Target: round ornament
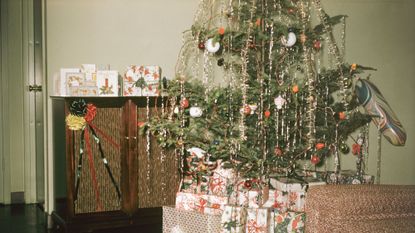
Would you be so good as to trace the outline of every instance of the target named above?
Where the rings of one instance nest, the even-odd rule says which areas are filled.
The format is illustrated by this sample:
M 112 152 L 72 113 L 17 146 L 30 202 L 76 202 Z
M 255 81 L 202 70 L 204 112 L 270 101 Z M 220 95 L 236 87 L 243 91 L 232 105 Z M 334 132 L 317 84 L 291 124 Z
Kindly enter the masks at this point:
M 217 64 L 219 66 L 223 66 L 224 64 L 224 60 L 225 59 L 222 58 L 218 59 Z
M 264 113 L 265 118 L 269 118 L 271 114 L 272 113 L 268 110 L 267 109 Z
M 220 43 L 218 42 L 217 41 L 214 45 L 213 42 L 213 38 L 208 39 L 205 43 L 205 47 L 208 52 L 213 53 L 217 53 L 215 52 L 219 51 L 220 47 Z
M 283 154 L 283 152 L 281 148 L 277 146 L 274 148 L 274 152 L 275 156 L 281 157 Z
M 189 111 L 191 117 L 197 118 L 202 116 L 203 112 L 201 108 L 197 106 L 194 106 L 190 108 Z
M 339 120 L 345 120 L 346 118 L 346 113 L 344 112 L 339 112 L 338 114 Z
M 324 148 L 325 146 L 325 144 L 323 143 L 317 143 L 315 147 L 317 150 L 320 150 Z
M 278 109 L 282 109 L 283 106 L 286 102 L 286 100 L 279 95 L 279 96 L 274 99 L 274 102 L 277 108 Z
M 188 108 L 189 106 L 189 102 L 187 98 L 183 98 L 180 103 L 180 106 L 184 109 Z
M 281 43 L 286 47 L 291 47 L 295 44 L 297 39 L 295 33 L 293 32 L 289 32 L 287 38 L 286 36 L 282 36 L 281 39 Z
M 316 165 L 320 162 L 320 158 L 316 155 L 314 155 L 310 158 L 312 159 L 310 160 L 312 164 Z
M 319 50 L 321 49 L 321 42 L 319 40 L 315 40 L 313 43 L 313 45 L 314 49 Z
M 200 43 L 199 41 L 198 47 L 199 49 L 204 50 L 205 48 L 205 42 L 201 41 Z
M 250 180 L 246 180 L 244 183 L 244 187 L 248 189 L 250 189 L 252 186 L 252 181 Z
M 246 115 L 250 115 L 251 113 L 251 107 L 248 105 L 246 105 L 243 109 L 243 113 Z
M 219 35 L 224 35 L 225 33 L 225 28 L 224 27 L 220 27 L 218 30 Z
M 294 85 L 292 88 L 292 92 L 294 93 L 298 93 L 299 92 L 299 88 L 298 85 Z
M 340 152 L 344 154 L 348 154 L 350 150 L 349 146 L 345 143 L 343 142 L 342 142 L 339 147 Z

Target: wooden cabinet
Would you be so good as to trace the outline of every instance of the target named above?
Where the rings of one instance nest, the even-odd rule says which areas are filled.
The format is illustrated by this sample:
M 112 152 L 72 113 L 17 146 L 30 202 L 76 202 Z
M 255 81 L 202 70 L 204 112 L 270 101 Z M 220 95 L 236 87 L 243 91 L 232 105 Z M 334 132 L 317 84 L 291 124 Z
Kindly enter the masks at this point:
M 69 115 L 69 105 L 81 98 L 97 107 L 95 119 L 83 130 L 72 131 L 66 126 L 66 198 L 62 208 L 58 207 L 53 215 L 56 223 L 65 232 L 96 232 L 110 228 L 116 228 L 123 232 L 133 231 L 137 229 L 141 230 L 148 228 L 148 232 L 161 232 L 161 205 L 174 205 L 177 188 L 179 184 L 178 161 L 173 151 L 166 151 L 159 147 L 154 137 L 140 134 L 139 126 L 141 122 L 146 122 L 148 118 L 158 117 L 161 113 L 162 98 L 158 97 L 103 97 L 63 97 L 65 108 L 65 116 Z

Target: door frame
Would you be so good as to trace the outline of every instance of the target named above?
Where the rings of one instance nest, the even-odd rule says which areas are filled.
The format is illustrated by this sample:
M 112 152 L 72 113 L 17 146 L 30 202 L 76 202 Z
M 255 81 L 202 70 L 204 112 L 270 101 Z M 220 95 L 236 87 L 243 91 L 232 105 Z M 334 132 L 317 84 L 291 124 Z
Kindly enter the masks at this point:
M 0 185 L 1 189 L 0 194 L 0 203 L 7 204 L 11 203 L 11 198 L 10 194 L 11 190 L 10 175 L 10 166 L 8 166 L 10 163 L 10 150 L 8 132 L 9 134 L 8 124 L 4 123 L 9 121 L 7 112 L 8 108 L 8 80 L 6 77 L 8 76 L 7 71 L 8 63 L 7 59 L 5 59 L 8 52 L 8 32 L 7 28 L 8 20 L 7 21 L 8 15 L 8 1 L 0 0 L 0 32 L 0 41 L 1 45 L 0 52 L 1 52 L 0 57 L 1 66 L 0 79 L 0 88 L 1 92 L 0 97 L 0 127 L 1 131 L 0 140 Z

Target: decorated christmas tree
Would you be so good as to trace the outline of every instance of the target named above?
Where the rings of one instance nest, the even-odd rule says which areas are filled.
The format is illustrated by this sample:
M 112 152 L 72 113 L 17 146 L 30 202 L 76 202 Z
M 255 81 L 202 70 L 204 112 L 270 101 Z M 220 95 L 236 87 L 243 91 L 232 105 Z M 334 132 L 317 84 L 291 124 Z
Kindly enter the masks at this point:
M 206 173 L 216 161 L 221 161 L 224 167 L 233 168 L 241 177 L 258 178 L 281 176 L 296 177 L 299 168 L 319 166 L 332 155 L 336 172 L 340 169 L 339 154 L 349 150 L 346 141 L 353 132 L 363 128 L 358 145 L 354 150 L 358 155 L 363 155 L 365 136 L 365 127 L 375 116 L 369 112 L 363 113 L 360 106 L 364 101 L 362 84 L 371 83 L 361 78 L 364 71 L 374 69 L 357 64 L 348 64 L 344 59 L 345 15 L 330 16 L 325 13 L 319 0 L 278 0 L 228 1 L 203 0 L 200 4 L 191 29 L 184 33 L 184 44 L 181 50 L 176 67 L 176 78 L 168 82 L 166 90 L 168 101 L 165 105 L 167 109 L 160 118 L 154 118 L 143 127 L 154 134 L 162 147 L 175 149 L 180 160 L 183 174 Z M 336 43 L 333 28 L 336 24 L 341 28 L 340 47 Z M 191 159 L 196 155 L 197 161 Z

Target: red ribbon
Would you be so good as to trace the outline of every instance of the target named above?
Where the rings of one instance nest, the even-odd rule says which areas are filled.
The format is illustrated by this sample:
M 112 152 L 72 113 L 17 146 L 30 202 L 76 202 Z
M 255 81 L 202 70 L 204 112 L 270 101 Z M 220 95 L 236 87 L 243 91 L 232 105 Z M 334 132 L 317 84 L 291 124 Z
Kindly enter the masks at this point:
M 96 175 L 93 158 L 92 151 L 90 143 L 90 139 L 89 134 L 87 126 L 84 131 L 84 134 L 87 152 L 88 156 L 90 172 L 91 174 L 93 185 L 96 195 L 97 211 L 101 211 L 102 210 L 102 206 L 100 201 L 100 197 Z
M 107 135 L 101 130 L 91 123 L 89 123 L 89 127 L 90 126 L 98 133 L 102 136 L 110 143 L 115 147 L 118 149 L 120 149 L 120 145 L 118 144 Z

